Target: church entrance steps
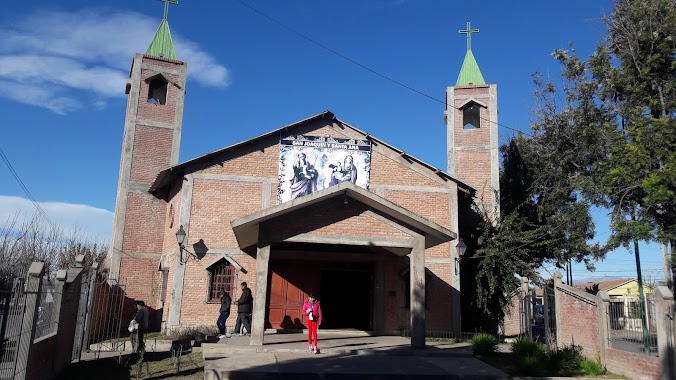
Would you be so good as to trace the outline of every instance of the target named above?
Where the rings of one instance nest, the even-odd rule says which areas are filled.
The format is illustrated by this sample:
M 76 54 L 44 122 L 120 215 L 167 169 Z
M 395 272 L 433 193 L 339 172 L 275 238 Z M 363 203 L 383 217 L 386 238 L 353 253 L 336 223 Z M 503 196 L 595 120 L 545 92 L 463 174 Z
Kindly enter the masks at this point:
M 409 338 L 394 336 L 369 336 L 340 333 L 319 332 L 319 344 L 320 354 L 316 355 L 309 353 L 306 334 L 266 334 L 264 346 L 250 346 L 248 337 L 241 336 L 221 339 L 218 343 L 202 345 L 205 362 L 205 380 L 250 379 L 402 379 L 508 379 L 508 375 L 474 358 L 465 344 L 432 343 L 425 350 L 411 350 Z

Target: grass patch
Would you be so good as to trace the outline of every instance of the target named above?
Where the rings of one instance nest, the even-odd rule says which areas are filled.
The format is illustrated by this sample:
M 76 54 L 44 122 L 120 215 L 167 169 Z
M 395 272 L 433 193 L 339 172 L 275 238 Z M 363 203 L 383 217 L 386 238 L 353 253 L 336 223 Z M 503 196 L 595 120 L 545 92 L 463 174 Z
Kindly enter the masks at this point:
M 624 378 L 615 374 L 609 373 L 600 363 L 586 359 L 582 354 L 581 346 L 568 346 L 556 351 L 547 353 L 543 344 L 524 339 L 520 339 L 512 344 L 510 353 L 495 353 L 494 355 L 480 356 L 480 359 L 493 366 L 502 370 L 512 376 L 524 376 L 541 377 L 545 376 L 558 377 L 582 377 L 591 376 L 607 378 Z
M 482 333 L 474 336 L 471 341 L 471 347 L 474 354 L 480 356 L 489 356 L 495 353 L 498 342 L 496 338 L 492 335 L 484 333 Z
M 56 378 L 56 380 L 77 380 L 94 379 L 98 380 L 141 379 L 203 380 L 204 376 L 204 363 L 202 353 L 198 352 L 180 356 L 180 372 L 176 373 L 176 364 L 170 353 L 145 353 L 139 377 L 139 355 L 125 355 L 119 363 L 115 358 L 110 358 L 79 362 L 68 365 Z
M 213 328 L 205 327 L 191 327 L 189 328 L 183 329 L 178 332 L 171 334 L 168 338 L 172 340 L 195 340 L 199 341 L 206 340 L 206 336 L 215 335 Z

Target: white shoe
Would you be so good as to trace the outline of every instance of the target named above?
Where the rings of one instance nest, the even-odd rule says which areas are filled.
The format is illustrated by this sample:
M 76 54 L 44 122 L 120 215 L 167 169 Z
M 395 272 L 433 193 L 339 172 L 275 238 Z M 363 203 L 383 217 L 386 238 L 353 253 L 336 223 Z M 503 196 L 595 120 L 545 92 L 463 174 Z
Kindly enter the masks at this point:
M 217 336 L 219 337 L 217 338 L 221 339 L 227 337 L 225 335 L 222 334 Z

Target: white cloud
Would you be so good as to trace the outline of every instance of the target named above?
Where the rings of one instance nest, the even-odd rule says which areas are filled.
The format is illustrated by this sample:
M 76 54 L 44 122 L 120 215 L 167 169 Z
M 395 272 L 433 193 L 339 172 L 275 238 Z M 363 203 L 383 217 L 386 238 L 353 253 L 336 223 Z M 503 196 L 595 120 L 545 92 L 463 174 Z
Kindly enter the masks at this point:
M 109 241 L 112 233 L 113 218 L 114 214 L 110 211 L 86 205 L 57 202 L 38 202 L 38 203 L 50 220 L 63 230 L 66 236 L 76 230 L 82 234 L 83 240 L 87 239 Z M 30 200 L 22 197 L 0 195 L 0 226 L 17 215 L 21 218 L 30 218 L 38 212 Z
M 91 8 L 69 13 L 56 11 L 38 11 L 17 20 L 0 29 L 0 81 L 12 88 L 10 92 L 1 94 L 15 101 L 46 108 L 60 114 L 71 112 L 79 108 L 92 96 L 107 98 L 124 95 L 124 84 L 128 77 L 129 67 L 134 53 L 145 52 L 159 24 L 159 20 L 139 13 L 127 11 L 112 11 L 102 8 Z M 229 82 L 229 73 L 227 68 L 217 63 L 216 59 L 194 42 L 183 38 L 174 32 L 173 37 L 178 58 L 189 62 L 189 76 L 201 85 L 224 88 Z M 105 104 L 104 98 L 96 102 L 99 107 Z

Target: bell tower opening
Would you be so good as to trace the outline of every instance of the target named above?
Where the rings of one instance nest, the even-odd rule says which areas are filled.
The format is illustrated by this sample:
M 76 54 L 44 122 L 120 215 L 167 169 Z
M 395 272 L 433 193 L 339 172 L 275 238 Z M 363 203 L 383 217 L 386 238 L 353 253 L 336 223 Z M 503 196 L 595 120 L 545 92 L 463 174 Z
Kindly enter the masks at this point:
M 160 74 L 147 79 L 148 85 L 148 95 L 147 99 L 148 103 L 152 103 L 156 105 L 165 105 L 167 99 L 168 81 Z

